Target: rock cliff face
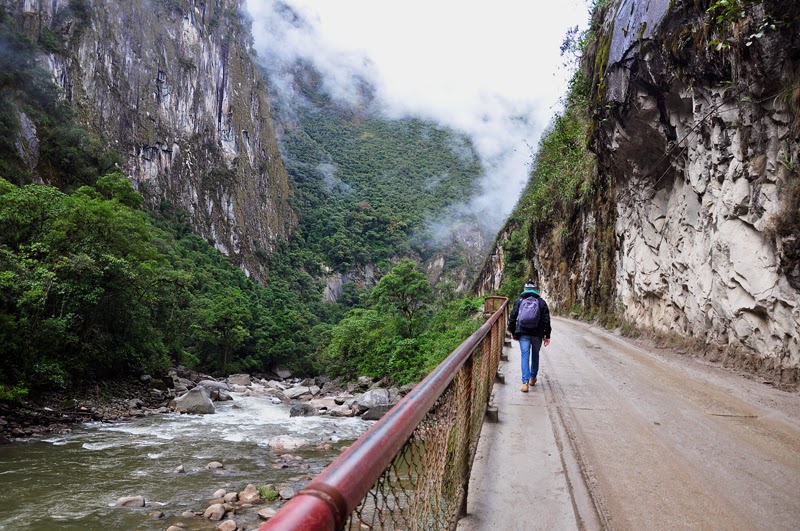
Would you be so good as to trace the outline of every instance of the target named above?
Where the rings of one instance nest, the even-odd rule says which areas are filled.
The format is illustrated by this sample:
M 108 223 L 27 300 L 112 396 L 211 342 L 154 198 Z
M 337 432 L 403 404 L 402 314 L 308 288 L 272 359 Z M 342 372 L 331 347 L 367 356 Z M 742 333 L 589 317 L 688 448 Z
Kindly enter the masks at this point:
M 602 172 L 615 183 L 617 200 L 617 295 L 624 308 L 624 316 L 637 325 L 694 337 L 724 348 L 728 360 L 771 374 L 785 382 L 796 382 L 800 363 L 800 270 L 791 246 L 796 245 L 797 229 L 776 230 L 782 219 L 796 215 L 800 139 L 796 122 L 800 109 L 792 101 L 800 81 L 800 10 L 796 2 L 745 2 L 741 16 L 716 18 L 723 14 L 691 2 L 660 0 L 618 1 L 608 12 L 600 45 L 608 47 L 608 60 L 598 92 L 603 107 L 610 110 L 594 134 L 593 144 Z
M 123 169 L 153 209 L 170 203 L 189 211 L 195 229 L 256 279 L 266 278 L 263 259 L 291 229 L 296 221 L 288 203 L 290 185 L 276 144 L 266 87 L 254 59 L 249 28 L 243 21 L 238 0 L 93 0 L 2 0 L 5 7 L 35 39 L 45 32 L 59 36 L 62 52 L 46 54 L 41 59 L 76 111 L 77 117 L 123 157 Z
M 608 184 L 615 211 L 615 236 L 605 243 L 614 247 L 614 285 L 610 295 L 625 320 L 643 329 L 675 333 L 695 340 L 699 351 L 712 358 L 757 372 L 784 384 L 797 384 L 800 367 L 800 124 L 800 3 L 793 1 L 754 1 L 616 0 L 595 11 L 596 40 L 585 56 L 584 72 L 591 85 L 591 149 L 597 157 L 599 181 Z M 580 278 L 596 279 L 584 269 L 593 262 L 565 255 L 559 258 L 569 271 L 560 271 L 550 249 L 531 240 L 529 270 L 537 272 L 546 294 L 553 294 L 555 306 L 563 313 L 574 304 L 584 304 L 585 292 L 604 287 L 582 285 Z M 496 259 L 487 261 L 476 291 L 493 289 L 502 273 L 502 255 L 496 253 Z M 576 216 L 584 220 L 585 243 L 594 242 L 591 207 Z

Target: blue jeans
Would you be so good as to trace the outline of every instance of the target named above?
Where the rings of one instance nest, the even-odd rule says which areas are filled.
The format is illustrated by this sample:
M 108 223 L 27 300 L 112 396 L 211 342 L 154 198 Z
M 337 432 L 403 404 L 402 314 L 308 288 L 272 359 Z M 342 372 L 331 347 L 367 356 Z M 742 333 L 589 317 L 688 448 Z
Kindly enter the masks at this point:
M 539 354 L 543 339 L 529 335 L 520 335 L 518 338 L 521 354 L 521 364 L 522 382 L 527 383 L 531 377 L 537 377 L 539 365 Z

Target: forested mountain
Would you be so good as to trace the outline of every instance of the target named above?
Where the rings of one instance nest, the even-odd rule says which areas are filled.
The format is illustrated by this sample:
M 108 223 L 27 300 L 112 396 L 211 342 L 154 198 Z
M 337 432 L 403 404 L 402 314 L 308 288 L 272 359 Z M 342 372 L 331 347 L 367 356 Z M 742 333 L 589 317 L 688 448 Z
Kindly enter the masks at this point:
M 388 261 L 404 256 L 429 264 L 429 281 L 443 289 L 464 289 L 473 280 L 485 252 L 485 237 L 479 230 L 474 216 L 458 208 L 474 195 L 483 170 L 469 138 L 462 134 L 417 118 L 387 119 L 372 104 L 370 87 L 364 82 L 362 100 L 356 104 L 340 102 L 324 92 L 320 76 L 311 65 L 298 63 L 291 66 L 292 92 L 271 90 L 284 161 L 296 188 L 294 207 L 300 218 L 300 226 L 294 235 L 305 250 L 317 253 L 327 268 L 345 279 L 353 279 L 362 284 L 371 282 L 365 269 L 386 269 Z

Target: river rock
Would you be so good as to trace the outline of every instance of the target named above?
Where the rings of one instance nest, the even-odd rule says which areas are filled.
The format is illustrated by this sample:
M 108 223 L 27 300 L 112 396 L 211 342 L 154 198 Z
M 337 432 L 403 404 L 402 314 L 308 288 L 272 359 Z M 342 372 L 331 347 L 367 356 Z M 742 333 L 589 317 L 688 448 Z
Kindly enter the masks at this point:
M 198 515 L 195 512 L 191 511 L 185 511 L 181 513 L 181 517 L 184 518 L 193 518 Z
M 238 501 L 238 493 L 234 492 L 230 492 L 225 495 L 223 499 L 224 503 L 234 503 Z
M 344 405 L 340 405 L 332 408 L 328 410 L 328 414 L 333 417 L 353 417 L 354 413 L 353 409 L 349 406 Z
M 218 525 L 216 529 L 219 531 L 236 531 L 238 526 L 235 520 L 225 520 Z
M 268 441 L 268 445 L 273 451 L 281 453 L 292 450 L 295 450 L 308 444 L 308 440 L 301 438 L 286 435 L 282 435 L 273 438 Z
M 259 493 L 256 487 L 252 484 L 248 484 L 243 491 L 240 492 L 238 496 L 238 501 L 242 503 L 252 503 L 258 501 L 260 497 Z
M 289 417 L 303 417 L 314 416 L 317 412 L 316 408 L 308 403 L 301 403 L 293 405 L 290 409 Z
M 223 469 L 224 467 L 222 463 L 216 461 L 212 461 L 207 464 L 205 468 L 208 469 Z
M 301 396 L 306 394 L 310 394 L 310 388 L 305 386 L 297 386 L 286 390 L 284 393 L 289 399 L 295 399 Z
M 359 397 L 357 399 L 357 404 L 360 411 L 366 411 L 374 407 L 386 405 L 390 404 L 390 399 L 388 391 L 385 389 L 373 389 L 364 393 Z
M 172 525 L 165 530 L 168 531 L 185 531 L 184 528 L 176 525 Z
M 287 488 L 282 488 L 279 492 L 279 496 L 284 500 L 288 500 L 292 499 L 295 495 L 296 494 L 293 488 L 289 487 L 285 487 Z
M 275 368 L 274 372 L 279 378 L 284 379 L 284 380 L 292 377 L 292 371 L 287 368 L 283 366 L 279 366 Z
M 264 520 L 268 520 L 275 516 L 277 514 L 277 510 L 273 508 L 268 507 L 268 508 L 261 509 L 258 513 L 259 518 L 263 519 Z
M 224 497 L 227 493 L 228 492 L 224 489 L 219 489 L 212 494 L 212 498 L 224 498 Z
M 249 386 L 252 384 L 251 378 L 249 374 L 233 374 L 235 375 L 230 375 L 227 379 L 228 384 L 232 385 Z
M 219 390 L 230 391 L 230 387 L 227 383 L 223 382 L 219 382 L 215 380 L 202 380 L 196 385 L 200 386 L 205 387 L 209 389 L 215 389 Z
M 208 519 L 217 521 L 222 519 L 224 516 L 226 511 L 224 505 L 220 503 L 216 503 L 209 506 L 205 511 L 203 517 Z
M 215 413 L 215 409 L 206 389 L 203 387 L 197 387 L 190 390 L 184 395 L 175 400 L 176 407 L 176 411 L 180 413 L 199 414 L 211 414 Z
M 364 420 L 378 420 L 390 410 L 394 406 L 388 405 L 380 405 L 369 408 L 361 417 Z
M 139 495 L 140 496 L 133 496 L 121 497 L 117 500 L 116 505 L 118 507 L 145 507 L 145 500 L 143 496 Z
M 186 472 L 185 469 L 184 464 L 183 466 L 182 464 L 175 468 L 173 472 L 176 473 L 182 474 Z

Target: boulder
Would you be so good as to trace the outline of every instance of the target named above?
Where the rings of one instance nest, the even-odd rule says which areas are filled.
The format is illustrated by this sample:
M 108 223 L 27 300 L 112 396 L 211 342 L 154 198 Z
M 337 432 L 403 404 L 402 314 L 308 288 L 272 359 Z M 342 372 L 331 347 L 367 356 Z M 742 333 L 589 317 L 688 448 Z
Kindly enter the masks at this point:
M 212 494 L 212 498 L 223 498 L 227 493 L 228 492 L 224 489 L 219 489 Z
M 278 366 L 274 371 L 277 376 L 282 379 L 286 379 L 291 378 L 292 374 L 291 370 L 285 367 L 281 366 Z
M 249 386 L 252 384 L 250 374 L 235 374 L 228 377 L 227 380 L 228 384 L 233 385 L 245 386 Z
M 369 408 L 361 417 L 364 420 L 378 420 L 390 410 L 394 406 L 388 405 L 380 405 Z
M 183 466 L 182 464 L 175 468 L 173 472 L 176 473 L 186 473 L 184 465 Z
M 208 469 L 223 469 L 224 467 L 222 463 L 214 461 L 212 461 L 207 464 L 205 468 Z
M 224 495 L 223 501 L 226 503 L 234 503 L 238 501 L 238 493 L 234 492 L 231 492 Z
M 366 411 L 374 407 L 386 405 L 390 404 L 390 399 L 388 391 L 385 389 L 373 389 L 364 393 L 364 394 L 357 398 L 357 404 L 360 411 Z
M 248 484 L 243 491 L 238 494 L 238 501 L 242 503 L 252 503 L 258 501 L 260 498 L 259 492 L 255 486 L 251 484 Z
M 317 411 L 315 407 L 308 403 L 301 403 L 293 405 L 290 409 L 289 417 L 305 417 L 317 415 Z
M 199 381 L 197 385 L 208 388 L 209 390 L 214 389 L 218 390 L 231 391 L 230 387 L 227 383 L 214 380 L 209 380 L 207 379 Z
M 152 379 L 150 383 L 150 387 L 157 390 L 162 391 L 167 391 L 168 389 L 167 383 L 164 380 L 160 379 Z
M 235 520 L 225 520 L 218 525 L 216 529 L 219 531 L 234 531 L 238 528 L 237 524 Z
M 140 496 L 133 496 L 121 497 L 117 500 L 116 505 L 118 507 L 145 507 L 145 500 L 143 496 L 139 495 Z
M 310 394 L 310 388 L 305 386 L 297 386 L 286 390 L 284 393 L 288 399 L 295 399 L 301 396 L 306 394 Z
M 197 387 L 190 390 L 185 394 L 175 400 L 176 411 L 180 413 L 199 414 L 211 414 L 215 413 L 215 408 L 208 394 L 204 387 Z
M 276 452 L 281 453 L 288 451 L 297 449 L 307 445 L 308 441 L 305 439 L 286 435 L 282 435 L 273 438 L 268 441 L 269 448 Z
M 217 521 L 221 520 L 224 516 L 226 511 L 224 505 L 219 503 L 217 503 L 209 506 L 205 511 L 203 515 L 204 518 Z
M 328 414 L 333 417 L 350 417 L 354 416 L 354 412 L 352 408 L 348 406 L 344 405 L 340 405 L 332 408 L 328 410 Z

